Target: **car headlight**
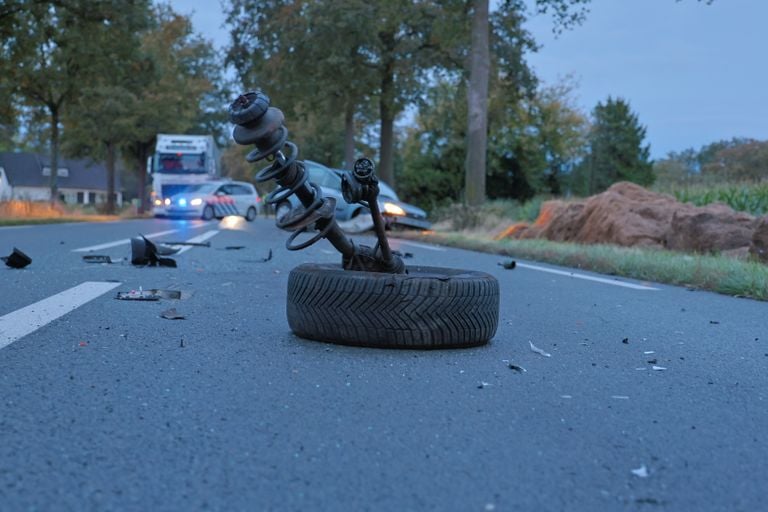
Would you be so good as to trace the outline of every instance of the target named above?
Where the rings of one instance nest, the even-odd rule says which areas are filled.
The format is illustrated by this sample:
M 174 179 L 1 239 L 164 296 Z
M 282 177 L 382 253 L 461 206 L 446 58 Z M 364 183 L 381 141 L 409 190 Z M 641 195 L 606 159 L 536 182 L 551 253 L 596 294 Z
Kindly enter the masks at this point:
M 384 205 L 384 211 L 389 214 L 399 216 L 405 216 L 405 211 L 399 206 L 393 203 L 385 202 Z
M 198 206 L 202 205 L 203 202 L 202 198 L 194 198 L 190 201 L 190 205 L 193 206 Z
M 170 198 L 165 198 L 164 203 L 166 206 L 170 206 L 171 205 L 171 201 Z
M 163 204 L 161 199 L 155 199 L 154 201 L 154 205 L 157 206 L 161 206 Z

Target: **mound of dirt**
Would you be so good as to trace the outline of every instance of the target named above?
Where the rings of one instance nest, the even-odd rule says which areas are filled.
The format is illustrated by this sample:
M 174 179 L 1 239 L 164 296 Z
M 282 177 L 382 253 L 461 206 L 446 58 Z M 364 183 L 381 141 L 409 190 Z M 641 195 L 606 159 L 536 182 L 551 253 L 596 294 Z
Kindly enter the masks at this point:
M 499 236 L 524 239 L 545 238 L 549 240 L 590 244 L 608 244 L 668 249 L 691 252 L 727 252 L 743 254 L 749 253 L 764 262 L 768 262 L 768 217 L 758 218 L 732 209 L 724 204 L 716 203 L 701 207 L 679 202 L 671 196 L 653 192 L 633 183 L 619 182 L 604 192 L 581 201 L 548 201 L 543 204 L 538 218 L 530 225 L 515 224 Z

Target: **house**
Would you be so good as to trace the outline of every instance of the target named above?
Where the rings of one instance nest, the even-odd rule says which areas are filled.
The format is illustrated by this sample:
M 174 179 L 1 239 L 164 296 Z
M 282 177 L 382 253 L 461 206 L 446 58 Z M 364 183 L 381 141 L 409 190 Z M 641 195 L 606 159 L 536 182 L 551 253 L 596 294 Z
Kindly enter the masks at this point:
M 25 152 L 0 152 L 0 201 L 11 200 L 48 201 L 50 197 L 50 179 L 51 171 L 49 157 Z M 59 158 L 57 181 L 60 198 L 65 204 L 80 204 L 84 205 L 105 203 L 107 195 L 107 170 L 103 164 L 88 160 Z M 122 195 L 119 175 L 115 178 L 116 204 L 122 205 Z

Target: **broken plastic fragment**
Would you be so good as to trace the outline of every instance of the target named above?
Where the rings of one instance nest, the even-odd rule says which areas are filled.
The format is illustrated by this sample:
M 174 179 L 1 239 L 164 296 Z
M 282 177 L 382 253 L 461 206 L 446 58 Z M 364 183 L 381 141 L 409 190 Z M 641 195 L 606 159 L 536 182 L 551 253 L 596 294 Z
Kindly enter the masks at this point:
M 511 363 L 508 364 L 509 369 L 513 370 L 520 373 L 525 372 L 527 372 L 528 371 L 524 368 L 518 365 Z
M 161 312 L 160 316 L 163 318 L 173 320 L 178 320 L 185 319 L 186 316 L 177 312 L 176 308 L 171 308 L 162 312 Z
M 0 258 L 4 261 L 7 266 L 13 268 L 20 269 L 25 267 L 31 263 L 31 258 L 21 251 L 18 248 L 14 247 L 12 253 L 8 256 Z
M 516 261 L 514 260 L 507 260 L 509 261 L 499 262 L 498 261 L 498 265 L 503 267 L 505 269 L 515 269 L 516 267 Z
M 161 257 L 161 255 L 173 254 L 181 249 L 162 245 L 158 247 L 153 243 L 143 236 L 131 238 L 131 245 L 132 255 L 131 264 L 141 266 L 156 266 L 177 267 L 176 263 L 174 259 Z
M 652 370 L 657 371 L 663 371 L 668 369 L 666 367 L 658 366 L 654 365 L 653 367 L 652 365 Z
M 227 246 L 226 245 L 225 250 L 240 250 L 245 248 L 245 246 Z
M 116 298 L 120 300 L 126 300 L 149 301 L 156 301 L 160 299 L 160 296 L 155 294 L 152 290 L 131 290 L 127 292 L 117 292 Z
M 110 256 L 106 255 L 84 255 L 82 258 L 84 262 L 91 263 L 106 263 L 111 264 L 124 259 L 122 257 L 118 260 L 112 260 Z
M 210 241 L 199 242 L 175 241 L 164 241 L 159 243 L 162 245 L 169 246 L 189 246 L 206 247 L 210 247 Z M 175 249 L 174 252 L 178 252 L 178 249 Z M 160 254 L 164 254 L 161 251 Z
M 634 475 L 640 478 L 646 478 L 650 475 L 645 465 L 640 465 L 642 466 L 636 469 L 632 469 L 631 472 Z
M 537 347 L 529 340 L 529 344 L 532 351 L 541 355 L 545 357 L 551 357 L 551 354 Z

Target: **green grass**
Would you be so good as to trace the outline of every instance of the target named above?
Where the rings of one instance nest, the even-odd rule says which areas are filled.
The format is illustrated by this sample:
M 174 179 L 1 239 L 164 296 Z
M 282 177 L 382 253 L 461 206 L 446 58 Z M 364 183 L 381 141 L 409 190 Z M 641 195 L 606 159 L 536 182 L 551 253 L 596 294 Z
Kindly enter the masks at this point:
M 528 259 L 645 281 L 682 286 L 760 300 L 768 300 L 768 266 L 755 262 L 713 255 L 684 254 L 670 251 L 620 247 L 607 245 L 586 245 L 554 242 L 546 240 L 508 240 L 496 241 L 452 233 L 436 233 L 427 235 L 417 235 L 413 237 L 446 245 L 517 258 Z
M 80 217 L 76 218 L 58 217 L 56 218 L 33 218 L 29 219 L 19 218 L 0 218 L 0 226 L 34 225 L 47 224 L 77 222 L 85 222 L 90 220 Z

